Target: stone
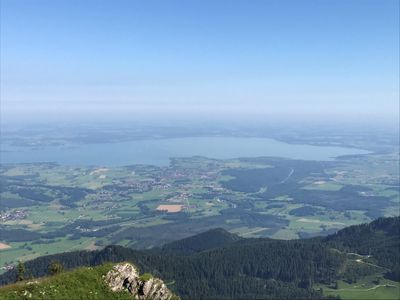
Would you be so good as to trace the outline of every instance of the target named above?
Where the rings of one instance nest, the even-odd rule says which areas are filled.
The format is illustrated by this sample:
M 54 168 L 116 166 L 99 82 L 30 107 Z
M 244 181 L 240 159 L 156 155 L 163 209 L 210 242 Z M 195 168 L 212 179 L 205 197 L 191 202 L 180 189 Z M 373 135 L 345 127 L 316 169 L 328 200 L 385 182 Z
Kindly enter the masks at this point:
M 168 300 L 172 298 L 172 294 L 162 280 L 156 278 L 152 278 L 142 284 L 142 288 L 137 296 L 139 300 L 157 299 L 162 300 Z
M 112 291 L 116 292 L 126 290 L 136 299 L 141 300 L 166 300 L 179 299 L 179 297 L 175 296 L 168 288 L 161 279 L 155 278 L 150 278 L 144 281 L 140 280 L 139 273 L 136 267 L 129 263 L 122 263 L 114 266 L 103 278 Z
M 137 289 L 137 284 L 139 279 L 139 275 L 138 271 L 132 264 L 128 263 L 121 264 L 117 264 L 106 274 L 105 278 L 105 282 L 107 283 L 111 290 L 115 292 L 120 291 L 127 289 L 130 290 L 130 289 L 135 290 Z

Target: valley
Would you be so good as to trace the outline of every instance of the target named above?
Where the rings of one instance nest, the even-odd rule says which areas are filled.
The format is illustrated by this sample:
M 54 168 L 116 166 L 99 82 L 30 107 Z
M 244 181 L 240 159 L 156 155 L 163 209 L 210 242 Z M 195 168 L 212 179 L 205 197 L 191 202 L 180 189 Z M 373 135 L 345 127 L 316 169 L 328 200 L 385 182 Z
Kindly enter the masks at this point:
M 398 157 L 396 153 L 385 153 L 354 156 L 344 156 L 332 161 L 312 161 L 262 157 L 258 158 L 212 159 L 203 157 L 173 158 L 168 166 L 135 165 L 122 167 L 110 167 L 68 166 L 51 163 L 3 164 L 0 169 L 1 191 L 1 235 L 0 264 L 3 272 L 10 268 L 19 260 L 24 261 L 49 254 L 82 249 L 95 250 L 110 244 L 117 244 L 140 249 L 154 247 L 210 229 L 220 227 L 245 237 L 270 237 L 280 239 L 296 239 L 328 234 L 350 225 L 367 222 L 381 216 L 394 216 L 399 214 L 398 167 Z
M 45 256 L 25 262 L 23 276 L 30 279 L 14 283 L 16 278 L 20 277 L 19 267 L 0 275 L 0 298 L 5 299 L 29 298 L 30 293 L 36 299 L 61 298 L 125 299 L 123 295 L 113 294 L 104 281 L 104 274 L 116 263 L 128 262 L 138 267 L 138 272 L 148 274 L 140 278 L 148 279 L 154 276 L 164 281 L 167 288 L 182 299 L 319 299 L 341 299 L 345 300 L 362 299 L 397 299 L 400 291 L 399 244 L 399 228 L 400 217 L 379 218 L 372 222 L 347 227 L 329 236 L 285 241 L 267 238 L 244 238 L 220 228 L 210 230 L 151 249 L 137 250 L 120 246 L 110 245 L 100 250 L 88 251 L 75 251 Z M 56 262 L 66 272 L 48 273 Z

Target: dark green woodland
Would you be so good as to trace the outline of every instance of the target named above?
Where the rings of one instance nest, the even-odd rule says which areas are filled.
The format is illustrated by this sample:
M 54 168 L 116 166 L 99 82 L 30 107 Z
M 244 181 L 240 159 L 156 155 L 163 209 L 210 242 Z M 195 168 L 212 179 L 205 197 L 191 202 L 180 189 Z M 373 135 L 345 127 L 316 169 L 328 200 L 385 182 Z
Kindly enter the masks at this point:
M 390 280 L 399 281 L 400 217 L 378 219 L 372 223 L 352 226 L 326 237 L 287 241 L 264 238 L 241 238 L 222 229 L 214 229 L 195 236 L 167 244 L 162 247 L 145 250 L 136 250 L 119 246 L 109 246 L 97 251 L 78 251 L 41 257 L 25 263 L 25 276 L 40 277 L 48 274 L 50 265 L 56 261 L 60 263 L 64 269 L 68 270 L 83 266 L 95 266 L 110 262 L 130 261 L 139 267 L 142 272 L 150 273 L 163 279 L 174 292 L 184 299 L 222 299 L 226 298 L 265 299 L 320 299 L 333 296 L 324 295 L 320 286 L 334 286 L 339 279 L 348 282 L 356 282 L 367 276 L 379 274 Z M 0 276 L 2 285 L 15 282 L 19 272 L 14 269 Z

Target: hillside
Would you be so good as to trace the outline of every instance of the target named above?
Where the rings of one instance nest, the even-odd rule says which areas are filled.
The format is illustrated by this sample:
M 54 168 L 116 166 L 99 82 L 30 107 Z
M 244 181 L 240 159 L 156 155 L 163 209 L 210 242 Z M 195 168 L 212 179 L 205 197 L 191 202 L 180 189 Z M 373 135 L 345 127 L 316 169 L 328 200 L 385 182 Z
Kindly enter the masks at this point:
M 189 255 L 207 250 L 213 249 L 221 247 L 225 247 L 238 241 L 244 239 L 221 228 L 216 228 L 203 233 L 167 244 L 160 248 L 155 248 L 151 251 L 156 254 L 169 255 Z
M 333 248 L 346 252 L 354 252 L 364 257 L 368 256 L 370 261 L 388 270 L 386 276 L 394 280 L 400 281 L 400 217 L 395 218 L 381 218 L 371 223 L 348 227 L 334 234 L 323 239 L 323 242 L 327 243 Z
M 3 299 L 105 299 L 118 299 L 123 300 L 134 299 L 143 300 L 147 299 L 158 300 L 178 300 L 179 298 L 170 292 L 164 283 L 159 279 L 153 277 L 149 274 L 144 274 L 140 277 L 136 266 L 128 263 L 117 264 L 115 265 L 108 263 L 100 266 L 92 267 L 82 267 L 77 269 L 52 276 L 20 282 L 4 287 L 0 291 L 0 298 Z
M 397 273 L 399 262 L 400 233 L 399 233 L 400 217 L 379 219 L 371 223 L 349 227 L 325 238 L 318 238 L 286 241 L 261 238 L 241 239 L 221 229 L 208 231 L 199 235 L 169 244 L 157 249 L 140 251 L 119 246 L 109 246 L 99 251 L 79 251 L 42 257 L 25 263 L 27 273 L 35 277 L 46 275 L 48 266 L 54 260 L 60 261 L 67 270 L 82 266 L 96 266 L 108 262 L 130 261 L 137 265 L 144 272 L 148 272 L 171 283 L 168 287 L 184 299 L 202 298 L 207 299 L 223 298 L 268 299 L 288 299 L 295 298 L 320 299 L 329 295 L 341 295 L 344 299 L 358 298 L 363 299 L 366 291 L 375 291 L 375 298 L 398 299 L 399 287 Z M 1 284 L 12 283 L 16 277 L 16 270 L 12 270 L 0 276 Z M 347 294 L 352 291 L 351 298 Z

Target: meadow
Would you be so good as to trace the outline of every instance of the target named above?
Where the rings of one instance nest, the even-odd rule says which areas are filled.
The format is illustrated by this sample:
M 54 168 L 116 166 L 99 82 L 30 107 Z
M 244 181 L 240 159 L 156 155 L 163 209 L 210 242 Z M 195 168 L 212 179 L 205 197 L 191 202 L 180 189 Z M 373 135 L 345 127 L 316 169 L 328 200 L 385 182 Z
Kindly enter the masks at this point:
M 168 166 L 135 165 L 123 167 L 102 167 L 67 166 L 50 163 L 16 164 L 3 164 L 0 169 L 1 191 L 1 236 L 0 263 L 3 271 L 20 260 L 27 260 L 43 255 L 81 249 L 93 250 L 109 244 L 117 244 L 138 248 L 146 248 L 156 246 L 210 229 L 220 227 L 247 237 L 271 237 L 281 239 L 296 239 L 328 234 L 350 225 L 368 222 L 380 216 L 391 216 L 399 214 L 398 170 L 394 165 L 396 161 L 396 153 L 388 154 L 373 154 L 339 158 L 333 161 L 310 161 L 275 158 L 208 159 L 204 157 L 174 158 Z

